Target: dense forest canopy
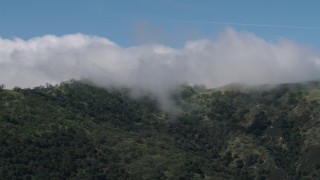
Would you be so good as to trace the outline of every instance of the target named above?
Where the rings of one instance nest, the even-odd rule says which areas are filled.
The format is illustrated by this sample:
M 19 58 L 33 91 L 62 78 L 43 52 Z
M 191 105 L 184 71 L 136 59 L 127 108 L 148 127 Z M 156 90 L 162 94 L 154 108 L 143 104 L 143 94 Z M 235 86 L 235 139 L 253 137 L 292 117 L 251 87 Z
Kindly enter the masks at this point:
M 254 88 L 235 86 L 227 86 L 216 89 L 206 89 L 202 87 L 182 86 L 179 91 L 173 92 L 172 98 L 180 110 L 178 114 L 172 115 L 162 111 L 157 101 L 151 96 L 131 98 L 129 89 L 103 89 L 83 82 L 71 81 L 54 86 L 50 85 L 23 89 L 17 87 L 11 90 L 0 87 L 0 177 L 7 179 L 196 179 L 314 179 L 320 177 L 320 86 L 318 82 L 310 82 L 302 84 L 284 84 L 271 88 Z

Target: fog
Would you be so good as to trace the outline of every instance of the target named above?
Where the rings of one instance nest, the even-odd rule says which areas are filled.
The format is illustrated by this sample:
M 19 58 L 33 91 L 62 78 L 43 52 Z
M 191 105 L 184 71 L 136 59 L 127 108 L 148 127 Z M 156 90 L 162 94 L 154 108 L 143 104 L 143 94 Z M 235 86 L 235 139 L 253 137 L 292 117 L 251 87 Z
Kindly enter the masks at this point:
M 320 59 L 319 53 L 308 47 L 284 38 L 274 41 L 269 41 L 247 32 L 238 32 L 232 29 L 226 29 L 215 39 L 203 39 L 186 42 L 184 48 L 176 48 L 159 44 L 149 44 L 124 48 L 103 37 L 91 36 L 80 34 L 73 34 L 61 36 L 48 35 L 27 40 L 17 39 L 6 39 L 0 38 L 0 83 L 5 84 L 9 89 L 15 86 L 24 87 L 32 87 L 49 83 L 54 84 L 71 79 L 79 80 L 84 79 L 92 81 L 95 85 L 103 87 L 114 87 L 119 88 L 126 87 L 131 88 L 135 96 L 148 92 L 157 97 L 161 104 L 168 109 L 171 103 L 168 93 L 179 85 L 185 83 L 192 85 L 199 84 L 211 88 L 235 82 L 249 84 L 272 84 L 319 80 L 320 74 Z

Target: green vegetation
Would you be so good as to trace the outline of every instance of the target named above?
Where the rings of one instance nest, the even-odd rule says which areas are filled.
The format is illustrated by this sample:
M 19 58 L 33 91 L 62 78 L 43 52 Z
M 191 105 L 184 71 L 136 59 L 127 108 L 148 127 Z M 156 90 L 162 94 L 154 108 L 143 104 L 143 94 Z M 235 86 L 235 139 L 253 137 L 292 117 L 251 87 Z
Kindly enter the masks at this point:
M 119 90 L 113 89 L 107 90 L 76 81 L 69 81 L 56 86 L 49 85 L 30 89 L 15 88 L 9 91 L 0 86 L 0 177 L 6 179 L 315 179 L 320 177 L 320 87 L 319 83 L 297 84 L 286 84 L 267 90 L 246 88 L 246 91 L 239 91 L 233 86 L 231 91 L 226 88 L 218 90 L 206 90 L 201 87 L 183 86 L 181 92 L 174 93 L 173 97 L 182 112 L 178 115 L 172 116 L 162 111 L 155 99 L 151 97 L 130 98 L 128 89 Z

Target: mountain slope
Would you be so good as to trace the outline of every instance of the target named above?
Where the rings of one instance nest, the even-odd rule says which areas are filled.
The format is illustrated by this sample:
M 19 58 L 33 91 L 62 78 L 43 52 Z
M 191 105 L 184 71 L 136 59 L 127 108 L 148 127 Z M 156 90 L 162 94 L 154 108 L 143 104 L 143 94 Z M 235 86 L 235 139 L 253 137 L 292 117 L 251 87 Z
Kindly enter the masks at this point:
M 157 102 L 152 97 L 144 97 L 137 99 L 130 98 L 128 90 L 106 90 L 79 82 L 71 81 L 55 86 L 38 87 L 33 89 L 26 89 L 0 90 L 0 176 L 5 178 L 30 179 L 63 179 L 67 178 L 76 179 L 215 179 L 281 179 L 307 178 L 314 179 L 320 176 L 320 115 L 319 96 L 320 86 L 316 83 L 289 85 L 283 85 L 267 90 L 253 90 L 244 93 L 236 90 L 222 92 L 217 90 L 201 91 L 193 87 L 185 86 L 182 91 L 174 93 L 173 98 L 182 111 L 179 115 L 172 116 L 161 111 Z

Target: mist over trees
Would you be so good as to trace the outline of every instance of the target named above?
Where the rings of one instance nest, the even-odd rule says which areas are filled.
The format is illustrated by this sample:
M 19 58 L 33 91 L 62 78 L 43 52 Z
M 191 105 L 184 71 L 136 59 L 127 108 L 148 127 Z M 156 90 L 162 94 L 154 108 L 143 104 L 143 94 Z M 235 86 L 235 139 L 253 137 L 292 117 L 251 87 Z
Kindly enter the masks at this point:
M 47 83 L 56 84 L 70 79 L 83 80 L 88 80 L 97 86 L 107 88 L 128 88 L 132 90 L 132 96 L 137 97 L 150 93 L 157 98 L 164 110 L 172 104 L 169 97 L 171 92 L 184 83 L 191 85 L 201 84 L 209 88 L 215 88 L 229 83 L 262 84 L 269 84 L 288 83 L 315 80 L 320 76 L 320 56 L 318 51 L 287 39 L 281 39 L 274 41 L 269 41 L 248 32 L 239 32 L 229 28 L 222 31 L 215 39 L 203 39 L 186 42 L 182 48 L 176 48 L 161 44 L 145 44 L 138 46 L 122 47 L 106 38 L 81 34 L 72 34 L 61 36 L 47 35 L 26 40 L 18 39 L 6 39 L 0 38 L 0 82 L 5 84 L 9 89 L 16 86 L 25 87 L 34 87 Z

